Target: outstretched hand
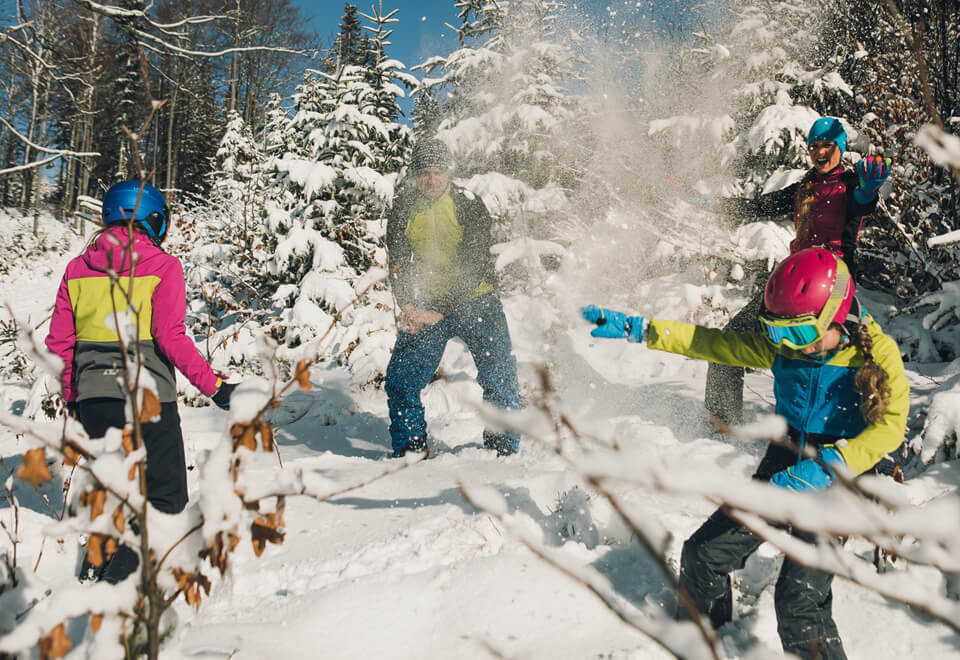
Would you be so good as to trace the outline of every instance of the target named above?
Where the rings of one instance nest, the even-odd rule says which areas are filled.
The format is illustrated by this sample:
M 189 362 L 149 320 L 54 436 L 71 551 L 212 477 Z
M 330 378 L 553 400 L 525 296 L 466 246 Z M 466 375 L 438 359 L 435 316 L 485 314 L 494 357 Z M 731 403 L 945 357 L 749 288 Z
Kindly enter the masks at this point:
M 858 197 L 863 197 L 871 199 L 875 198 L 879 190 L 889 176 L 891 164 L 892 162 L 890 158 L 884 158 L 880 156 L 869 156 L 860 160 L 857 164 L 857 171 L 859 179 L 859 188 L 854 192 L 863 191 L 862 195 L 858 193 Z
M 630 316 L 618 311 L 591 305 L 587 305 L 580 309 L 581 314 L 585 320 L 598 326 L 591 331 L 591 336 L 601 338 L 626 338 L 631 342 L 640 342 L 643 338 L 643 327 L 644 319 L 640 316 Z

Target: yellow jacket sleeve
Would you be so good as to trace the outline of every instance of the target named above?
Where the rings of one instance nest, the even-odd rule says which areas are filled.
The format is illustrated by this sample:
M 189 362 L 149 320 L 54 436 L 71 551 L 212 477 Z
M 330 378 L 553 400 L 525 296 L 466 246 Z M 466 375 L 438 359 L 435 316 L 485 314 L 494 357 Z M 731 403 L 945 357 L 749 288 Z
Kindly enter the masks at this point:
M 732 332 L 680 322 L 654 319 L 650 320 L 647 332 L 647 346 L 652 349 L 679 354 L 689 357 L 734 366 L 757 368 L 771 368 L 778 350 L 762 336 L 748 332 Z

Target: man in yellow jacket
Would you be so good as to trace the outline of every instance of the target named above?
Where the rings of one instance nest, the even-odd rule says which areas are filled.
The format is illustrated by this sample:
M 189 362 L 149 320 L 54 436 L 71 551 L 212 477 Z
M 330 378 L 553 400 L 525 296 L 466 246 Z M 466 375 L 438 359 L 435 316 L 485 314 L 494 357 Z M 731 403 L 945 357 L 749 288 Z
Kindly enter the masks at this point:
M 465 343 L 475 362 L 484 400 L 502 409 L 517 409 L 521 406 L 514 357 L 491 258 L 491 218 L 482 200 L 450 182 L 451 153 L 443 141 L 423 138 L 413 148 L 409 169 L 415 184 L 403 186 L 393 202 L 387 225 L 387 243 L 393 292 L 399 308 L 398 335 L 385 378 L 393 455 L 400 458 L 408 451 L 427 450 L 427 428 L 420 394 L 436 372 L 447 342 L 456 336 Z M 520 443 L 517 433 L 484 431 L 484 446 L 506 456 L 516 452 Z

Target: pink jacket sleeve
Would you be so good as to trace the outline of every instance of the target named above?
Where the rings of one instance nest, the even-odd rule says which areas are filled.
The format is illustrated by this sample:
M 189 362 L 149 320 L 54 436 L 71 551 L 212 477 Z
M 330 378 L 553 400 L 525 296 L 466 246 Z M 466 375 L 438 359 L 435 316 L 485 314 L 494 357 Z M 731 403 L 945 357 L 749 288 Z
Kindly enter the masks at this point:
M 185 282 L 181 263 L 174 257 L 170 257 L 170 264 L 153 293 L 152 300 L 153 309 L 151 330 L 155 343 L 160 350 L 186 378 L 206 396 L 210 396 L 217 390 L 219 378 L 199 352 L 191 338 L 187 335 L 185 326 L 186 302 Z
M 45 343 L 50 352 L 60 357 L 63 362 L 63 370 L 60 377 L 64 399 L 69 402 L 77 401 L 77 394 L 73 381 L 73 362 L 76 345 L 76 329 L 72 306 L 70 301 L 66 275 L 64 275 L 57 293 L 48 333 Z

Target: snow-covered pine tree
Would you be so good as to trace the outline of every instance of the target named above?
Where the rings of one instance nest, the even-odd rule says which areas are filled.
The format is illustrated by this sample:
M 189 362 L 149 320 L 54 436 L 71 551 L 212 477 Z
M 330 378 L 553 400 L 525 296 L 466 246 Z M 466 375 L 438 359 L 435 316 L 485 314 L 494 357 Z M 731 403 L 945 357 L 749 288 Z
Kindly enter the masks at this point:
M 269 328 L 277 310 L 273 308 L 266 274 L 269 254 L 265 247 L 268 234 L 264 225 L 262 168 L 265 157 L 253 138 L 251 130 L 236 111 L 229 111 L 225 130 L 206 180 L 207 195 L 185 194 L 181 200 L 177 223 L 166 248 L 184 257 L 185 276 L 188 282 L 188 324 L 195 336 L 207 336 L 206 357 L 227 368 L 263 373 L 263 364 L 249 364 L 247 359 L 254 351 L 245 350 L 258 334 Z
M 415 91 L 415 99 L 412 117 L 413 131 L 416 138 L 432 136 L 436 134 L 442 119 L 440 104 L 431 88 L 427 87 L 418 87 Z
M 405 67 L 402 63 L 387 56 L 387 48 L 391 45 L 389 40 L 393 30 L 388 27 L 398 22 L 396 9 L 383 15 L 381 2 L 379 7 L 374 6 L 370 14 L 359 13 L 370 24 L 363 27 L 372 35 L 367 41 L 368 51 L 366 73 L 366 80 L 372 89 L 373 108 L 368 111 L 379 119 L 388 130 L 386 139 L 376 140 L 374 153 L 375 169 L 382 173 L 397 172 L 404 166 L 410 144 L 410 130 L 406 125 L 397 122 L 402 114 L 397 100 L 406 96 L 407 91 L 416 87 L 419 83 L 414 76 L 404 71 Z
M 853 103 L 853 90 L 838 72 L 840 61 L 823 48 L 819 37 L 828 18 L 824 2 L 739 1 L 732 3 L 730 11 L 712 31 L 694 33 L 695 43 L 682 50 L 675 66 L 666 71 L 671 83 L 657 86 L 664 93 L 653 102 L 660 108 L 679 107 L 690 108 L 684 115 L 661 115 L 652 125 L 652 131 L 666 134 L 679 153 L 678 162 L 666 168 L 674 176 L 693 169 L 695 178 L 715 168 L 689 168 L 690 146 L 707 162 L 724 162 L 729 176 L 721 187 L 723 194 L 754 196 L 769 188 L 780 188 L 809 167 L 805 138 L 810 125 L 821 115 L 846 116 Z M 770 180 L 778 171 L 786 175 Z M 688 174 L 684 182 L 695 183 Z M 855 130 L 850 141 L 855 144 Z
M 398 124 L 399 110 L 395 99 L 403 92 L 396 82 L 403 79 L 402 64 L 386 57 L 386 24 L 394 18 L 376 15 L 382 22 L 373 26 L 374 39 L 364 42 L 376 48 L 363 59 L 368 65 L 345 64 L 334 72 L 308 70 L 294 97 L 294 114 L 268 147 L 272 151 L 265 168 L 272 178 L 267 189 L 265 228 L 273 237 L 269 269 L 274 304 L 281 309 L 282 336 L 291 357 L 333 354 L 349 366 L 361 383 L 378 382 L 388 360 L 393 328 L 392 300 L 385 286 L 384 210 L 392 196 L 396 173 L 408 140 L 408 129 Z M 333 333 L 320 348 L 310 342 L 323 334 L 336 318 Z

